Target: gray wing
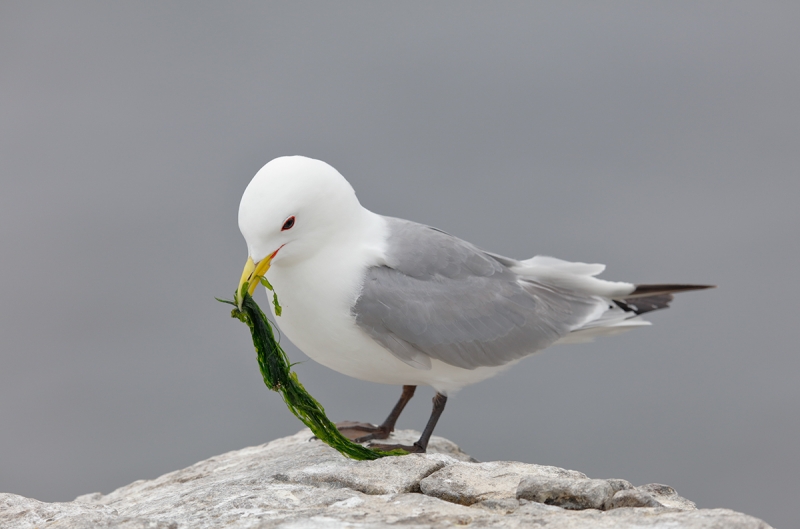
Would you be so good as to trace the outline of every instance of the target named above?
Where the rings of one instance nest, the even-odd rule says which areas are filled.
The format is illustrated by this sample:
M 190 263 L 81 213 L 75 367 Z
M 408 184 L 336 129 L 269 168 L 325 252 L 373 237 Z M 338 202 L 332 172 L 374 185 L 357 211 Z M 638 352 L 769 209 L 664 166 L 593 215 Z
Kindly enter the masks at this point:
M 390 230 L 387 254 L 387 265 L 368 268 L 362 291 L 353 308 L 353 313 L 359 326 L 401 360 L 419 369 L 429 369 L 431 357 L 461 368 L 472 369 L 481 366 L 499 366 L 547 347 L 585 320 L 597 307 L 597 299 L 521 279 L 508 268 L 513 260 L 489 254 L 462 240 L 430 227 L 399 219 L 387 218 Z

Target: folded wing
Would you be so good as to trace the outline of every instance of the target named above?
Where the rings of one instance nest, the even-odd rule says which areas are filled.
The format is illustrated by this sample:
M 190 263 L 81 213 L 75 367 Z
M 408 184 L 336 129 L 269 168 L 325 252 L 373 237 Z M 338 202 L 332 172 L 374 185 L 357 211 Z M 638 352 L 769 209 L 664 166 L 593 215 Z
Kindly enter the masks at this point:
M 434 358 L 452 365 L 468 369 L 502 365 L 545 348 L 603 313 L 608 302 L 596 296 L 568 290 L 558 285 L 548 285 L 516 273 L 509 264 L 517 262 L 489 254 L 464 241 L 432 228 L 399 219 L 388 219 L 390 230 L 386 265 L 368 268 L 362 291 L 353 309 L 357 324 L 369 335 L 406 363 L 421 369 L 430 368 L 430 359 Z

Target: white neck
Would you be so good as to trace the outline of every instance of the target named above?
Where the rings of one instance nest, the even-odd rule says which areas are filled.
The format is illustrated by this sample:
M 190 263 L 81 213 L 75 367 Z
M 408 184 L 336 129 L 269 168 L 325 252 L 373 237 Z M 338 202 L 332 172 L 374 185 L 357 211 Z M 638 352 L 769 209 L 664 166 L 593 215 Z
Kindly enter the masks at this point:
M 308 315 L 315 314 L 321 311 L 342 310 L 347 314 L 358 297 L 363 283 L 364 273 L 368 267 L 385 263 L 385 251 L 388 229 L 384 218 L 361 207 L 359 212 L 348 225 L 348 229 L 340 231 L 317 246 L 317 251 L 307 256 L 293 256 L 289 251 L 284 259 L 276 259 L 266 277 L 275 288 L 284 309 L 283 318 L 291 319 L 293 313 Z

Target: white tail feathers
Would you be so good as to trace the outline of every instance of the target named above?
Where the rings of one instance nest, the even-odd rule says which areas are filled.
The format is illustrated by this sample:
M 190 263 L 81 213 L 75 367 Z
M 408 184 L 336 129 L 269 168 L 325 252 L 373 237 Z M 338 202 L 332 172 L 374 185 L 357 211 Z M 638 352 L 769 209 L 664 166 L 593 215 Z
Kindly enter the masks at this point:
M 511 267 L 512 271 L 525 278 L 531 279 L 541 283 L 594 296 L 600 296 L 606 298 L 623 298 L 635 290 L 635 284 L 624 282 L 615 282 L 594 278 L 605 269 L 605 265 L 574 262 L 570 262 L 547 256 L 536 256 L 530 259 L 520 261 Z
M 651 325 L 648 321 L 641 318 L 639 314 L 667 307 L 672 298 L 672 293 L 713 287 L 702 285 L 664 284 L 656 285 L 635 285 L 631 283 L 607 281 L 594 277 L 605 270 L 605 265 L 571 262 L 547 256 L 536 256 L 530 259 L 513 263 L 510 268 L 523 278 L 550 286 L 584 294 L 597 299 L 597 307 L 584 322 L 579 324 L 569 334 L 556 341 L 560 344 L 589 342 L 596 336 L 618 334 L 636 327 Z

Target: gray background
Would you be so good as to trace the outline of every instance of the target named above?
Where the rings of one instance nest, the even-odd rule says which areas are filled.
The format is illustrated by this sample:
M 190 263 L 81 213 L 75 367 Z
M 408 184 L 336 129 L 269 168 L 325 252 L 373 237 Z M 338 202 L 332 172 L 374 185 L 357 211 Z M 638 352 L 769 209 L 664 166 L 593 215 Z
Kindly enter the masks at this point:
M 554 347 L 492 380 L 467 388 L 452 398 L 437 430 L 481 460 L 512 459 L 579 469 L 592 476 L 667 483 L 703 507 L 730 507 L 788 528 L 796 508 L 800 447 L 797 282 L 800 179 L 800 6 L 797 2 L 373 3 L 37 3 L 25 1 L 0 4 L 0 330 L 0 490 L 47 500 L 64 500 L 178 469 L 213 455 L 294 433 L 302 426 L 262 384 L 246 329 L 212 298 L 232 294 L 247 253 L 235 220 L 244 185 L 266 161 L 283 154 L 303 154 L 328 161 L 349 178 L 366 208 L 437 226 L 493 251 L 520 258 L 541 254 L 610 265 L 605 278 L 638 282 L 712 282 L 719 290 L 681 295 L 670 310 L 652 315 L 655 326 L 586 345 Z M 309 361 L 297 367 L 300 378 L 335 419 L 382 421 L 400 390 L 343 377 Z M 421 429 L 430 410 L 429 388 L 414 400 L 399 427 Z

